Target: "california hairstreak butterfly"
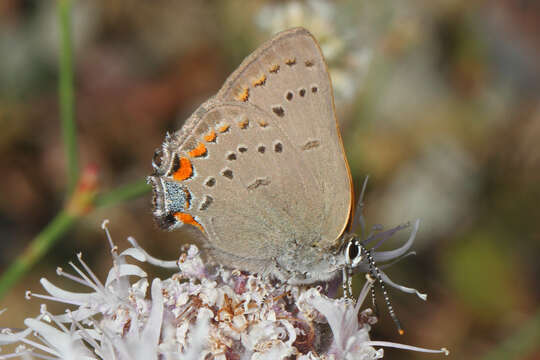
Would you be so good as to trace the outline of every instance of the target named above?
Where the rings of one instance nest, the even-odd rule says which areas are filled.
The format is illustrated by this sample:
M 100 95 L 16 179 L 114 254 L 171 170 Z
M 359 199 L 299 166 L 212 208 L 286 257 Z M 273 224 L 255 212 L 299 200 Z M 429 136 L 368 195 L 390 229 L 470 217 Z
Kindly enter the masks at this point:
M 208 252 L 216 261 L 226 266 L 270 276 L 291 284 L 303 284 L 330 280 L 343 271 L 357 266 L 365 254 L 363 246 L 347 230 L 353 214 L 353 193 L 350 173 L 336 119 L 331 82 L 326 64 L 317 41 L 305 28 L 295 28 L 280 33 L 253 52 L 226 81 L 217 94 L 199 107 L 178 132 L 168 136 L 153 158 L 154 173 L 149 177 L 154 193 L 154 216 L 161 227 L 171 230 L 187 224 L 198 228 L 204 235 Z

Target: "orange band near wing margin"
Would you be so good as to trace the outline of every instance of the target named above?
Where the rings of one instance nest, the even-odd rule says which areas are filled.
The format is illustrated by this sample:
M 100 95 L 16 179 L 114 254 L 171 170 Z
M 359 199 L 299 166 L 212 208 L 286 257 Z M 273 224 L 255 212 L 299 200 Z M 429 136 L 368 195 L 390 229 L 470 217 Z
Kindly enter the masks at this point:
M 226 124 L 224 125 L 220 127 L 219 127 L 218 131 L 221 133 L 222 133 L 226 132 L 229 128 L 229 126 L 230 125 Z
M 280 67 L 278 64 L 276 64 L 272 65 L 269 69 L 269 72 L 273 73 L 277 73 L 279 71 Z
M 249 120 L 246 118 L 244 118 L 244 119 L 238 122 L 237 124 L 241 129 L 245 129 L 247 128 L 249 124 Z
M 252 82 L 252 85 L 255 86 L 255 87 L 264 85 L 266 81 L 266 75 L 263 74 L 257 79 Z
M 236 100 L 240 101 L 245 102 L 249 99 L 249 89 L 248 87 L 244 87 L 236 96 Z
M 185 224 L 189 224 L 197 227 L 200 231 L 204 233 L 204 231 L 200 223 L 199 223 L 194 219 L 192 215 L 191 215 L 187 213 L 177 212 L 173 214 L 175 218 Z
M 204 156 L 207 152 L 206 146 L 201 142 L 200 142 L 197 147 L 192 150 L 188 152 L 189 156 L 193 157 L 197 157 Z
M 217 136 L 214 130 L 211 131 L 211 132 L 204 136 L 204 140 L 208 142 L 214 142 Z
M 193 169 L 191 161 L 188 158 L 184 157 L 180 157 L 179 162 L 179 168 L 173 173 L 173 177 L 175 180 L 182 181 L 187 179 L 191 177 L 193 173 Z

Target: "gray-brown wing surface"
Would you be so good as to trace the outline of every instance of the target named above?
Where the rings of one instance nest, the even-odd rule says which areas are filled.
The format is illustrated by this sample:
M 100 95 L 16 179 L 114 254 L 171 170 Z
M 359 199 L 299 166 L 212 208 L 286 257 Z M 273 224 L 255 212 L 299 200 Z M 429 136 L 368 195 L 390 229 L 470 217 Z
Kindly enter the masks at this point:
M 316 243 L 325 248 L 333 246 L 347 224 L 351 205 L 351 188 L 350 177 L 334 113 L 332 90 L 325 62 L 316 42 L 306 29 L 294 29 L 279 34 L 250 55 L 229 78 L 216 97 L 201 106 L 178 132 L 164 143 L 159 170 L 149 179 L 154 183 L 155 199 L 155 215 L 168 229 L 184 222 L 199 227 L 205 234 L 215 256 L 224 264 L 254 271 L 261 271 L 286 248 Z
M 323 244 L 336 241 L 335 236 L 341 234 L 347 225 L 348 217 L 352 204 L 352 185 L 343 147 L 335 116 L 332 87 L 324 58 L 316 41 L 308 31 L 302 28 L 297 28 L 282 32 L 253 52 L 228 79 L 215 98 L 219 101 L 235 101 L 249 103 L 259 108 L 273 118 L 280 120 L 277 124 L 288 137 L 296 148 L 301 150 L 301 158 L 315 175 L 321 187 L 314 195 L 322 198 L 324 203 L 322 236 Z

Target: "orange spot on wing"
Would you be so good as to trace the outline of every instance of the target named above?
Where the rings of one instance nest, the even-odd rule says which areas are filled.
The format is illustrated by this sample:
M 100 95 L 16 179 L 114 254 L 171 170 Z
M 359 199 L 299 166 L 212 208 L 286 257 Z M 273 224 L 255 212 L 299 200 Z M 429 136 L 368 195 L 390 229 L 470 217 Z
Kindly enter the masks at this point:
M 237 100 L 240 101 L 245 102 L 248 100 L 249 96 L 249 89 L 248 87 L 244 87 L 241 92 L 238 93 L 236 97 Z
M 220 133 L 224 133 L 225 132 L 229 129 L 229 125 L 226 124 L 218 128 L 218 130 Z
M 254 80 L 252 84 L 253 84 L 254 87 L 259 86 L 261 86 L 265 84 L 266 80 L 266 75 L 262 74 L 258 79 Z
M 269 72 L 272 73 L 277 73 L 279 71 L 280 67 L 278 64 L 275 64 L 273 65 L 269 68 Z
M 294 65 L 295 63 L 296 65 L 296 58 L 290 58 L 286 60 L 285 63 L 290 66 Z
M 182 181 L 187 179 L 191 177 L 193 173 L 193 168 L 191 162 L 188 158 L 184 157 L 180 157 L 179 166 L 179 168 L 173 173 L 173 177 L 175 180 Z
M 199 223 L 194 219 L 192 215 L 188 214 L 189 213 L 176 212 L 175 214 L 174 212 L 174 217 L 185 224 L 189 224 L 195 226 L 204 233 L 204 231 L 200 223 Z
M 204 156 L 207 152 L 206 146 L 201 142 L 200 142 L 197 147 L 192 150 L 188 152 L 189 156 L 193 157 L 197 157 Z
M 249 123 L 249 119 L 248 121 L 247 117 L 245 117 L 236 124 L 242 129 L 246 129 Z
M 214 130 L 211 131 L 211 132 L 204 136 L 204 140 L 208 142 L 214 142 L 217 136 Z

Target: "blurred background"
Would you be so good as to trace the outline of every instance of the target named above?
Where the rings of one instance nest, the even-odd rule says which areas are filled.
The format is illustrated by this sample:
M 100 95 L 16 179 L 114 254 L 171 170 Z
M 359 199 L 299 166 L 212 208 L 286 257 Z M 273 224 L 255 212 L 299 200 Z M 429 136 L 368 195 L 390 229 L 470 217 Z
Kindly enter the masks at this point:
M 302 24 L 318 37 L 331 70 L 339 119 L 353 177 L 358 187 L 369 173 L 365 214 L 369 224 L 391 226 L 420 217 L 422 223 L 414 248 L 418 256 L 409 257 L 386 270 L 395 282 L 427 292 L 429 301 L 391 290 L 392 301 L 407 333 L 400 337 L 382 304 L 380 320 L 372 332 L 372 338 L 433 348 L 448 347 L 454 359 L 540 359 L 540 74 L 540 2 L 531 0 L 467 1 L 389 1 L 178 1 L 76 0 L 72 13 L 75 78 L 76 119 L 81 168 L 97 167 L 100 193 L 137 182 L 151 172 L 151 157 L 167 131 L 175 131 L 204 100 L 213 95 L 245 56 L 276 32 Z M 1 0 L 0 11 L 0 273 L 8 266 L 65 205 L 66 174 L 58 102 L 59 37 L 56 1 Z M 88 212 L 0 302 L 0 308 L 9 308 L 0 318 L 2 326 L 20 328 L 24 318 L 37 315 L 41 300 L 24 301 L 24 290 L 42 291 L 38 279 L 43 276 L 65 288 L 71 288 L 55 275 L 55 268 L 75 259 L 78 250 L 102 280 L 110 267 L 109 248 L 99 224 L 109 218 L 113 239 L 122 249 L 128 246 L 125 238 L 132 235 L 153 255 L 174 260 L 182 242 L 188 242 L 187 234 L 160 232 L 152 222 L 149 193 L 128 201 Z M 432 359 L 440 356 L 385 349 L 386 359 Z M 409 236 L 403 231 L 386 245 L 396 247 Z

